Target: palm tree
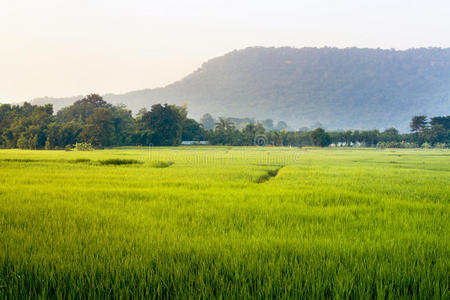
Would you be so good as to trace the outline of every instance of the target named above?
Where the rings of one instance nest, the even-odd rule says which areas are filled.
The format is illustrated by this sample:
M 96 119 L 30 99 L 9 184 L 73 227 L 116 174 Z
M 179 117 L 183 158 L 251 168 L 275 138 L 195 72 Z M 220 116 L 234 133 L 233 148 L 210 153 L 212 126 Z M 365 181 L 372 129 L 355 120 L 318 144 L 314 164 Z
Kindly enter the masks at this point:
M 231 131 L 235 129 L 235 123 L 233 122 L 228 118 L 226 120 L 226 126 L 225 128 L 227 131 Z
M 224 118 L 220 117 L 217 123 L 215 123 L 215 130 L 218 131 L 228 131 L 234 129 L 234 123 L 229 119 L 231 118 Z
M 410 126 L 412 132 L 416 132 L 417 133 L 423 131 L 427 126 L 427 117 L 423 115 L 419 116 L 414 116 L 411 121 Z

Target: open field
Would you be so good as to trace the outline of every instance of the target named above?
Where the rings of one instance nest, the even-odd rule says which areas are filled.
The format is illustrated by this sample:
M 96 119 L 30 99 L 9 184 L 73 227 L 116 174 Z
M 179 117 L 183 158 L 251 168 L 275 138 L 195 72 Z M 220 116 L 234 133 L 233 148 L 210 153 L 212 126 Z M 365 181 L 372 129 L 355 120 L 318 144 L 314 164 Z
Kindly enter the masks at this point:
M 200 298 L 269 298 L 273 297 L 310 298 L 424 298 L 449 299 L 450 255 L 450 150 L 303 149 L 277 148 L 177 147 L 173 148 L 127 148 L 87 152 L 0 150 L 0 298 L 131 298 Z M 109 159 L 137 160 L 144 163 L 121 165 L 98 162 Z M 173 161 L 172 165 L 157 165 L 156 161 Z

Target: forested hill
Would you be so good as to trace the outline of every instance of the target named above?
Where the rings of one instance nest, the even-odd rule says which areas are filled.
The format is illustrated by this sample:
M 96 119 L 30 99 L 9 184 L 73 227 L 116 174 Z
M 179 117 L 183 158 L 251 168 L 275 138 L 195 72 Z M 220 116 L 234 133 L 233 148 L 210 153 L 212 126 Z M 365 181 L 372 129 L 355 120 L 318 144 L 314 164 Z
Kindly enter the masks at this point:
M 311 125 L 318 122 L 331 129 L 340 128 L 358 128 L 362 129 L 395 127 L 407 131 L 409 121 L 413 115 L 446 115 L 450 113 L 450 48 L 445 49 L 435 48 L 412 49 L 404 51 L 350 48 L 345 49 L 329 48 L 269 48 L 255 47 L 232 52 L 204 63 L 200 68 L 183 79 L 163 88 L 143 90 L 120 95 L 104 95 L 105 100 L 114 103 L 124 103 L 134 111 L 158 103 L 181 104 L 187 101 L 191 117 L 199 118 L 205 112 L 217 116 L 252 117 L 259 119 L 271 118 L 277 120 L 285 120 L 293 128 Z M 33 100 L 34 104 L 53 103 L 56 109 L 69 104 L 80 97 L 63 99 L 44 98 Z

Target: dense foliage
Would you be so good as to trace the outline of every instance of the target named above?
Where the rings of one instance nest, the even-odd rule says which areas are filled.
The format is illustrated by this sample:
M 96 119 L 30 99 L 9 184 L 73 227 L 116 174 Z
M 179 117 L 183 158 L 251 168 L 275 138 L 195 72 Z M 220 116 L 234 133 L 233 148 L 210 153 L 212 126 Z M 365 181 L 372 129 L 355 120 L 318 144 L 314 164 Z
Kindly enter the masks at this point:
M 411 121 L 411 133 L 400 134 L 397 129 L 391 128 L 381 131 L 375 129 L 362 131 L 357 130 L 337 131 L 326 131 L 320 127 L 312 130 L 307 128 L 296 131 L 278 130 L 273 130 L 267 131 L 263 124 L 265 122 L 272 121 L 269 119 L 255 124 L 253 119 L 243 127 L 242 130 L 238 130 L 230 118 L 218 118 L 215 129 L 207 131 L 206 136 L 211 144 L 220 145 L 254 145 L 293 146 L 350 146 L 380 147 L 399 148 L 411 148 L 423 146 L 447 147 L 450 146 L 450 116 L 440 117 L 432 117 L 429 122 L 426 116 L 416 116 Z M 421 118 L 420 129 L 416 127 L 415 121 L 419 117 Z
M 134 145 L 138 144 L 149 145 L 179 145 L 183 137 L 196 139 L 200 140 L 203 136 L 203 132 L 199 124 L 194 120 L 187 118 L 186 107 L 180 107 L 173 105 L 153 105 L 150 111 L 143 110 L 134 119 L 130 110 L 122 105 L 113 106 L 105 101 L 98 95 L 92 94 L 59 111 L 55 116 L 51 104 L 39 106 L 26 103 L 21 106 L 5 104 L 0 106 L 0 146 L 4 148 L 43 149 L 63 149 L 67 146 L 77 145 L 77 149 L 84 148 L 80 145 L 91 145 L 98 148 L 113 146 Z
M 450 49 L 429 48 L 413 49 L 402 51 L 390 50 L 349 48 L 345 49 L 329 48 L 270 48 L 256 47 L 232 52 L 207 62 L 189 76 L 164 88 L 137 91 L 121 95 L 105 95 L 105 100 L 112 103 L 125 103 L 134 111 L 158 103 L 168 103 L 181 105 L 188 100 L 191 115 L 197 119 L 205 112 L 217 115 L 283 120 L 295 128 L 306 126 L 310 127 L 318 121 L 328 128 L 335 129 L 344 128 L 365 129 L 394 127 L 402 131 L 408 130 L 408 122 L 413 115 L 432 115 L 450 114 Z M 36 103 L 54 103 L 56 109 L 71 103 L 78 98 L 64 99 L 55 99 L 43 98 Z
M 5 148 L 40 149 L 65 149 L 74 146 L 78 149 L 94 147 L 98 148 L 131 145 L 175 146 L 184 141 L 207 141 L 212 145 L 259 146 L 271 145 L 278 146 L 341 146 L 394 147 L 402 148 L 409 147 L 447 147 L 450 143 L 450 116 L 435 117 L 428 120 L 426 116 L 416 116 L 412 118 L 410 125 L 412 133 L 401 134 L 394 127 L 381 132 L 377 130 L 359 131 L 326 131 L 322 128 L 306 129 L 295 131 L 286 130 L 287 124 L 281 120 L 276 124 L 270 119 L 259 121 L 248 118 L 220 118 L 216 120 L 208 113 L 201 118 L 201 123 L 187 117 L 187 106 L 154 104 L 148 112 L 144 107 L 135 117 L 124 105 L 112 105 L 96 94 L 92 94 L 59 111 L 55 116 L 51 104 L 39 106 L 26 103 L 21 106 L 5 104 L 0 106 L 0 147 Z

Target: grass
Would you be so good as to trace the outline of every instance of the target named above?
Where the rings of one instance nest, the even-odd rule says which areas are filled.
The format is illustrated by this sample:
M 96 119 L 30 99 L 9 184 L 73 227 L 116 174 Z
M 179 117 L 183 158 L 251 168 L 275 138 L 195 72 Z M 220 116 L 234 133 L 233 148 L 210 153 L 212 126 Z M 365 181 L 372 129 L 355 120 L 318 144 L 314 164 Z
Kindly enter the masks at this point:
M 373 298 L 449 298 L 450 250 L 450 212 L 449 208 L 450 156 L 448 150 L 305 149 L 277 148 L 178 147 L 174 148 L 127 148 L 87 152 L 0 150 L 0 298 L 16 299 L 39 298 Z M 112 159 L 146 162 L 141 164 L 101 165 L 93 162 Z M 175 163 L 169 168 L 154 168 L 156 161 Z
M 174 162 L 170 161 L 155 161 L 151 163 L 152 167 L 157 168 L 166 168 L 174 164 Z
M 124 165 L 137 164 L 141 163 L 137 160 L 133 159 L 128 159 L 110 158 L 112 159 L 99 160 L 99 163 L 102 165 Z M 83 161 L 86 159 L 78 159 L 78 161 Z
M 77 163 L 90 163 L 91 161 L 90 159 L 82 158 L 78 158 L 80 159 L 75 159 L 70 162 Z

